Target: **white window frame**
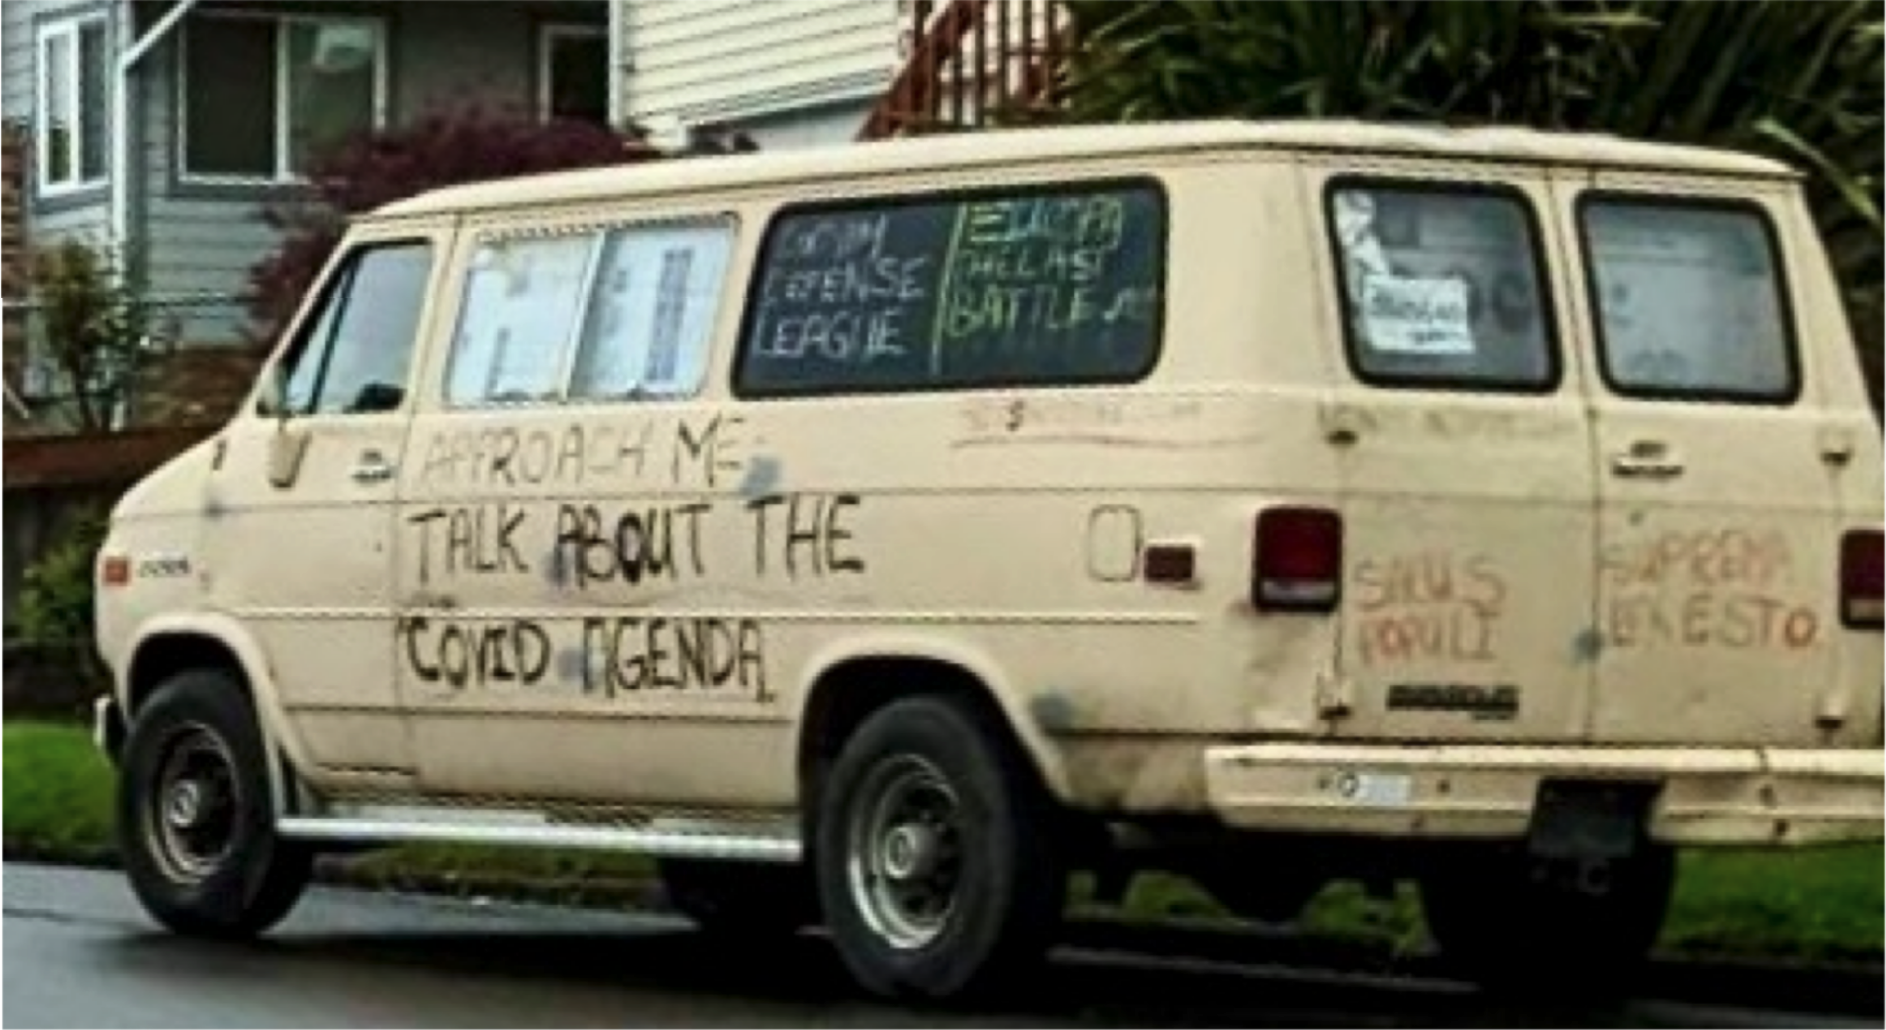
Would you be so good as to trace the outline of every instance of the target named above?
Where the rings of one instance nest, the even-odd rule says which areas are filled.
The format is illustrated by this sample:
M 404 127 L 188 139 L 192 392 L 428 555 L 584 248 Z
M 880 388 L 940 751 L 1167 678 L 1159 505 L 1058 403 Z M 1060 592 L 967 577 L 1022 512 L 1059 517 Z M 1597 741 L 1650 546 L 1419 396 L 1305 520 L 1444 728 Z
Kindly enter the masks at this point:
M 539 121 L 548 121 L 552 116 L 553 85 L 552 80 L 554 46 L 557 41 L 567 39 L 607 39 L 607 26 L 582 23 L 546 23 L 539 26 L 537 42 L 536 81 L 536 110 Z M 611 80 L 606 72 L 605 83 Z
M 103 13 L 89 13 L 47 22 L 37 26 L 35 46 L 35 97 L 34 142 L 36 180 L 40 196 L 54 197 L 96 188 L 104 184 L 109 176 L 106 155 L 99 155 L 101 174 L 89 179 L 85 177 L 83 156 L 86 134 L 80 119 L 86 114 L 83 105 L 85 69 L 81 39 L 85 26 L 96 24 L 105 35 L 107 55 L 110 49 L 110 30 Z M 71 73 L 70 86 L 62 114 L 70 130 L 66 140 L 65 155 L 71 170 L 70 178 L 56 182 L 51 179 L 51 134 L 54 113 L 50 110 L 51 51 L 54 40 L 61 37 L 69 38 L 67 70 Z M 93 69 L 93 74 L 106 75 L 106 68 Z M 91 114 L 95 118 L 106 117 L 103 110 Z
M 252 175 L 194 172 L 188 165 L 189 123 L 186 104 L 189 88 L 189 24 L 180 35 L 175 104 L 175 158 L 178 182 L 193 185 L 237 185 L 303 183 L 307 177 L 291 167 L 290 87 L 289 32 L 285 31 L 290 25 L 357 25 L 371 28 L 374 40 L 374 82 L 371 127 L 377 131 L 387 124 L 390 69 L 387 20 L 369 15 L 281 14 L 246 12 L 215 12 L 193 15 L 190 22 L 219 20 L 267 22 L 274 27 L 275 165 L 273 175 Z

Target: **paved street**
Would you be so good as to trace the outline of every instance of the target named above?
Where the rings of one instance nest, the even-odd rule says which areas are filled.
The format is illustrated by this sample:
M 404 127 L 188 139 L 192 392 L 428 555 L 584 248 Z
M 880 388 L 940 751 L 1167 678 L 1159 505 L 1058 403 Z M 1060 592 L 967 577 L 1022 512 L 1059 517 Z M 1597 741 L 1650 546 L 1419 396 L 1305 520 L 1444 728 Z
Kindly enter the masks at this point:
M 173 939 L 152 928 L 117 875 L 9 864 L 5 868 L 5 1024 L 19 1027 L 606 1026 L 1117 1026 L 1142 1025 L 1341 1026 L 1878 1026 L 1878 1021 L 1821 1018 L 1649 1000 L 1589 1013 L 1496 1006 L 1461 985 L 1074 953 L 1063 956 L 1032 1002 L 1000 1012 L 943 1014 L 899 1009 L 864 1000 L 850 987 L 828 945 L 814 936 L 767 948 L 741 947 L 708 939 L 675 922 L 645 917 L 318 890 L 277 933 L 255 945 L 223 946 Z

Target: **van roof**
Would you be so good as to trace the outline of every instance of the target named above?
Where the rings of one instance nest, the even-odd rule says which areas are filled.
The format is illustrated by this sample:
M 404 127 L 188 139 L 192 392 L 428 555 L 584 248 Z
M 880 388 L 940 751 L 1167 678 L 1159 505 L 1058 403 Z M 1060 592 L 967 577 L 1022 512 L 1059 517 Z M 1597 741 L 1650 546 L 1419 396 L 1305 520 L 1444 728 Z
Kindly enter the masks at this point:
M 392 217 L 464 212 L 526 204 L 561 204 L 628 196 L 939 169 L 1201 150 L 1282 149 L 1386 152 L 1470 160 L 1563 164 L 1764 177 L 1794 177 L 1797 173 L 1782 163 L 1733 151 L 1629 140 L 1611 135 L 1551 132 L 1515 127 L 1457 128 L 1335 120 L 1243 121 L 1217 120 L 1115 125 L 1017 129 L 933 136 L 778 152 L 652 162 L 534 175 L 440 189 L 379 208 L 375 216 Z

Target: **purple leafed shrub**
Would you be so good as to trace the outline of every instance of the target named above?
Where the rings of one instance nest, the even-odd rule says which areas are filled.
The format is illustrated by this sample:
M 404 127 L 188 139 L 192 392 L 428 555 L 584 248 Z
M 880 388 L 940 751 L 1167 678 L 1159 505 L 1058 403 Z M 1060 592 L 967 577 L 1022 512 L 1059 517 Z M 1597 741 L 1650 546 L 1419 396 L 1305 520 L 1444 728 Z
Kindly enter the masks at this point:
M 624 136 L 598 125 L 576 121 L 540 121 L 526 113 L 474 105 L 437 111 L 400 125 L 354 136 L 316 158 L 306 172 L 307 185 L 264 206 L 261 219 L 282 236 L 279 248 L 249 269 L 251 340 L 266 346 L 280 333 L 341 238 L 347 218 L 438 187 L 545 172 L 660 159 L 665 155 L 646 143 L 639 132 Z M 751 141 L 740 135 L 702 137 L 684 156 L 753 150 Z

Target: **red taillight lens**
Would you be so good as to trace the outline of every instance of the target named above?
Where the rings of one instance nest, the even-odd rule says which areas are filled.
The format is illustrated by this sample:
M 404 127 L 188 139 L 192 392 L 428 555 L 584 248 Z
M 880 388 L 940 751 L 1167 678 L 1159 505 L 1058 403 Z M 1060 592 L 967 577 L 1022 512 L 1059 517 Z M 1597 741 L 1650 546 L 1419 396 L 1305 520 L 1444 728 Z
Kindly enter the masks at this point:
M 1337 513 L 1325 509 L 1302 507 L 1278 507 L 1260 511 L 1256 521 L 1252 600 L 1257 609 L 1272 611 L 1327 612 L 1335 609 L 1339 601 L 1343 554 L 1342 520 Z
M 1851 530 L 1842 539 L 1840 561 L 1841 607 L 1843 622 L 1850 627 L 1878 628 L 1882 626 L 1882 616 L 1886 603 L 1883 592 L 1882 561 L 1882 533 L 1878 530 Z

